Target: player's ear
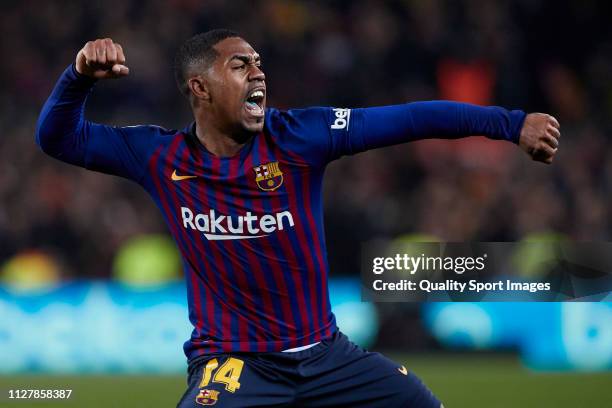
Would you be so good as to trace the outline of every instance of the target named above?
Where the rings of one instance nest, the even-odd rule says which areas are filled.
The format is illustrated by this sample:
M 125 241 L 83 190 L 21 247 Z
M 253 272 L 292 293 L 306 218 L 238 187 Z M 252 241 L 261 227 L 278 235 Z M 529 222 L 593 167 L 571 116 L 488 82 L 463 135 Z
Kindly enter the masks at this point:
M 204 78 L 198 75 L 190 78 L 187 81 L 188 87 L 191 93 L 195 99 L 209 101 L 210 99 L 210 94 L 208 85 L 204 79 Z

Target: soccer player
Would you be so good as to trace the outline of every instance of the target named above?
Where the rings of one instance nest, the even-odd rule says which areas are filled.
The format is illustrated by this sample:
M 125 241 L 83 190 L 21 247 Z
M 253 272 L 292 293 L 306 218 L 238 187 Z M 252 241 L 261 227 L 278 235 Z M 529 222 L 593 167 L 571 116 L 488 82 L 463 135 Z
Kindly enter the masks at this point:
M 60 78 L 40 114 L 36 134 L 37 143 L 47 153 L 63 161 L 90 169 L 129 178 L 144 187 L 159 207 L 182 255 L 188 291 L 189 318 L 195 328 L 184 347 L 189 364 L 188 388 L 178 406 L 215 405 L 219 407 L 282 406 L 326 407 L 441 407 L 440 403 L 411 371 L 377 353 L 368 352 L 350 342 L 337 328 L 330 306 L 327 285 L 328 270 L 324 236 L 321 187 L 325 166 L 335 159 L 370 149 L 432 137 L 449 138 L 480 135 L 516 143 L 534 159 L 550 164 L 558 148 L 559 124 L 549 115 L 441 101 L 422 102 L 361 109 L 336 109 L 321 107 L 283 111 L 266 107 L 267 91 L 260 56 L 242 37 L 229 30 L 213 30 L 190 38 L 179 48 L 175 62 L 176 81 L 191 105 L 195 121 L 180 131 L 151 125 L 115 127 L 89 122 L 84 117 L 86 99 L 98 80 L 125 77 L 129 73 L 123 48 L 108 38 L 87 42 Z

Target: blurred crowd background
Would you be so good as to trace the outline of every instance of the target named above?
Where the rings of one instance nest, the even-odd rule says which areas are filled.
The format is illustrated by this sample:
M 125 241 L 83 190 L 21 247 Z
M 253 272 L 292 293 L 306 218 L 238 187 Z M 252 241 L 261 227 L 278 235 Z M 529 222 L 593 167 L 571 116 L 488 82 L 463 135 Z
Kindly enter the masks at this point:
M 131 72 L 126 79 L 99 82 L 87 104 L 87 119 L 111 125 L 157 124 L 169 128 L 183 128 L 193 120 L 188 104 L 175 85 L 171 64 L 178 45 L 194 34 L 221 27 L 237 30 L 261 54 L 268 85 L 268 105 L 284 109 L 310 106 L 361 107 L 440 99 L 551 113 L 562 123 L 561 147 L 552 166 L 536 163 L 511 143 L 476 137 L 453 141 L 426 140 L 343 158 L 329 165 L 325 183 L 325 216 L 332 306 L 341 330 L 360 346 L 388 352 L 390 357 L 419 375 L 447 405 L 459 407 L 577 406 L 596 407 L 611 406 L 612 334 L 612 302 L 485 302 L 361 303 L 360 248 L 368 240 L 425 241 L 524 241 L 514 255 L 522 272 L 537 273 L 551 255 L 540 249 L 555 240 L 610 241 L 612 237 L 612 10 L 608 2 L 593 0 L 339 0 L 324 2 L 288 0 L 149 0 L 63 1 L 7 0 L 0 2 L 0 130 L 0 389 L 55 388 L 60 383 L 75 389 L 74 406 L 115 406 L 122 401 L 131 406 L 172 406 L 184 390 L 185 361 L 180 346 L 190 332 L 180 260 L 157 208 L 147 194 L 132 182 L 70 166 L 44 155 L 33 141 L 37 116 L 57 79 L 87 40 L 109 37 L 123 45 Z M 12 405 L 0 395 L 0 406 Z
M 554 234 L 576 240 L 607 240 L 611 239 L 612 137 L 612 30 L 606 1 L 478 0 L 448 1 L 437 0 L 300 2 L 296 1 L 213 1 L 183 0 L 79 2 L 2 1 L 0 16 L 0 47 L 5 58 L 0 66 L 0 264 L 7 275 L 28 265 L 61 278 L 108 278 L 117 267 L 116 255 L 135 236 L 166 233 L 166 228 L 152 201 L 131 182 L 65 165 L 44 155 L 33 142 L 36 117 L 59 75 L 87 40 L 108 36 L 123 45 L 131 72 L 127 79 L 98 83 L 85 113 L 90 120 L 116 125 L 153 124 L 179 129 L 191 121 L 189 105 L 176 89 L 171 62 L 178 45 L 194 34 L 222 26 L 240 31 L 261 55 L 268 84 L 268 105 L 283 108 L 312 106 L 361 107 L 434 99 L 447 99 L 551 113 L 562 125 L 561 148 L 553 166 L 532 162 L 515 145 L 479 138 L 455 141 L 424 141 L 345 158 L 329 166 L 326 182 L 326 232 L 332 275 L 359 274 L 359 244 L 372 238 L 424 233 L 448 241 L 517 241 L 536 234 Z

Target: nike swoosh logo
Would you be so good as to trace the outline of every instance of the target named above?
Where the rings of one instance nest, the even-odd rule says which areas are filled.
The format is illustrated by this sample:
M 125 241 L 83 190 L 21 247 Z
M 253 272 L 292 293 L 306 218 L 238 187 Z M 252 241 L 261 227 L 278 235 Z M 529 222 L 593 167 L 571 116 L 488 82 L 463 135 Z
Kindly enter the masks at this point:
M 174 170 L 171 176 L 171 179 L 174 181 L 179 181 L 193 178 L 197 178 L 199 176 L 191 175 L 186 175 L 180 176 L 182 175 L 177 175 L 176 170 Z
M 397 369 L 401 374 L 406 375 L 408 374 L 408 370 L 404 367 L 406 366 L 402 366 L 402 367 Z

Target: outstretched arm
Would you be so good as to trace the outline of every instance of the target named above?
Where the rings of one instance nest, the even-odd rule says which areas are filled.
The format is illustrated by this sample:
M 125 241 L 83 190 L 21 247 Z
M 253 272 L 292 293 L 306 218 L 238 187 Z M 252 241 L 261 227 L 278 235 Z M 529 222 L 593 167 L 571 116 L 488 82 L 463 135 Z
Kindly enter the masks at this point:
M 560 135 L 558 122 L 552 116 L 539 113 L 527 114 L 517 110 L 511 111 L 498 107 L 484 107 L 463 103 L 443 101 L 427 101 L 392 106 L 345 110 L 334 109 L 331 121 L 331 157 L 338 157 L 344 154 L 351 154 L 366 150 L 416 140 L 431 138 L 443 138 L 452 139 L 475 135 L 481 135 L 494 139 L 501 139 L 516 143 L 535 160 L 551 164 L 557 149 Z
M 85 102 L 97 79 L 118 78 L 128 75 L 129 70 L 125 65 L 125 58 L 121 46 L 108 38 L 89 42 L 78 52 L 75 63 L 65 70 L 45 104 L 38 119 L 36 131 L 36 140 L 43 151 L 60 160 L 91 169 L 130 178 L 138 181 L 144 172 L 144 164 L 150 145 L 151 137 L 156 131 L 156 127 L 146 126 L 138 126 L 121 128 L 101 125 L 87 121 L 84 116 Z
M 453 139 L 475 135 L 481 135 L 494 139 L 506 140 L 517 144 L 536 161 L 551 163 L 556 153 L 560 136 L 559 123 L 550 115 L 539 113 L 526 114 L 518 109 L 510 111 L 500 107 L 483 107 L 470 104 L 446 101 L 428 101 L 381 107 L 349 109 L 318 107 L 285 111 L 269 109 L 266 118 L 266 125 L 281 144 L 310 164 L 323 165 L 344 155 L 350 155 L 376 148 L 429 138 Z

